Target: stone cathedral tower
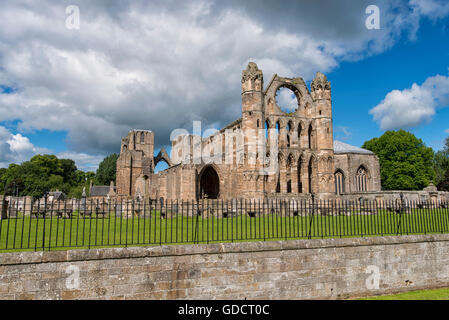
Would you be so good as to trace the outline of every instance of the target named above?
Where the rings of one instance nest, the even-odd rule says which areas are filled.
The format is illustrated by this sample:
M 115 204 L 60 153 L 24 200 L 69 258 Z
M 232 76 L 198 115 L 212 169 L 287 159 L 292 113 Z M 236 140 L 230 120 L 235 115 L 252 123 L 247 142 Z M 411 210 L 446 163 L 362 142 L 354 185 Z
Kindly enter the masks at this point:
M 260 173 L 260 167 L 263 161 L 260 146 L 260 131 L 263 127 L 262 125 L 264 117 L 263 98 L 263 74 L 254 62 L 250 62 L 246 70 L 242 71 L 242 131 L 244 139 L 244 148 L 243 152 L 244 158 L 244 168 L 242 172 L 243 176 L 243 188 L 246 195 L 251 198 L 260 198 L 264 196 L 264 178 Z

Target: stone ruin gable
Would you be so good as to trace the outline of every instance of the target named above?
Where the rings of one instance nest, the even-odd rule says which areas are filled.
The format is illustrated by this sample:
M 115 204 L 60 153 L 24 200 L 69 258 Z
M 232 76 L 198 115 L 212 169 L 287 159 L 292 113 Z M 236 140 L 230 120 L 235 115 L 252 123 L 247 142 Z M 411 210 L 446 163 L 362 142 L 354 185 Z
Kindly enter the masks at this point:
M 136 180 L 142 175 L 148 176 L 154 169 L 153 159 L 154 149 L 154 132 L 147 130 L 131 130 L 126 137 L 122 139 L 120 153 L 117 163 L 117 175 L 116 173 L 117 194 L 123 196 L 130 196 L 135 194 L 136 190 Z
M 243 99 L 243 104 L 250 100 L 250 106 L 242 106 L 244 117 L 244 128 L 259 128 L 262 124 L 264 128 L 275 129 L 278 124 L 279 130 L 278 145 L 280 170 L 277 178 L 268 177 L 266 190 L 273 193 L 273 179 L 281 182 L 279 188 L 281 193 L 310 193 L 333 194 L 335 190 L 333 178 L 333 138 L 330 84 L 322 73 L 318 73 L 312 83 L 310 92 L 302 78 L 285 78 L 275 75 L 261 95 L 263 100 L 260 105 L 256 105 L 257 97 L 253 92 L 253 99 Z M 276 102 L 276 93 L 281 88 L 289 88 L 296 96 L 299 105 L 296 110 L 290 113 L 283 112 Z M 312 170 L 312 183 L 308 182 L 309 163 Z M 302 180 L 302 188 L 297 184 Z M 247 85 L 241 88 L 255 87 Z M 285 181 L 290 181 L 290 187 Z
M 169 167 L 173 165 L 165 149 L 161 149 L 158 155 L 154 157 L 154 133 L 149 130 L 138 130 L 134 129 L 129 132 L 127 137 L 122 139 L 120 155 L 117 161 L 117 194 L 121 196 L 142 196 L 147 197 L 149 196 L 151 180 L 150 178 L 154 173 L 154 169 L 160 161 L 165 161 Z
M 281 130 L 280 131 L 280 148 L 285 148 L 288 144 L 293 148 L 316 150 L 326 150 L 333 152 L 332 110 L 331 105 L 330 92 L 322 92 L 322 89 L 313 89 L 320 92 L 313 91 L 310 93 L 302 78 L 282 78 L 275 75 L 265 91 L 264 98 L 265 109 L 264 110 L 265 121 L 269 128 L 275 128 L 278 123 Z M 294 92 L 298 100 L 298 107 L 293 113 L 284 113 L 276 103 L 276 92 L 281 88 L 288 88 Z M 331 88 L 324 75 L 318 73 L 312 84 L 312 88 L 320 88 L 316 83 L 323 83 L 324 88 Z M 288 127 L 293 131 L 297 132 L 301 131 L 299 135 L 290 135 L 290 141 L 287 141 Z M 309 130 L 311 128 L 311 142 L 309 147 Z

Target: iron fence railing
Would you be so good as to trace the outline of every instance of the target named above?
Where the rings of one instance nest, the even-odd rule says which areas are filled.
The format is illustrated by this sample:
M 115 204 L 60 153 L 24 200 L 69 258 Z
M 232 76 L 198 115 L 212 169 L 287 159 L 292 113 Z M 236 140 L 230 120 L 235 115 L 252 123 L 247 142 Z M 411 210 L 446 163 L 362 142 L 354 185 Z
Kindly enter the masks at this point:
M 8 202 L 3 200 L 1 211 L 0 230 L 0 251 L 39 250 L 173 244 L 187 244 L 298 239 L 332 238 L 442 233 L 449 233 L 449 203 L 436 201 L 423 202 L 398 200 L 389 202 L 369 201 L 257 200 L 234 200 L 164 201 L 113 199 L 92 199 L 49 201 L 45 199 L 31 200 L 23 197 L 21 201 L 12 199 Z

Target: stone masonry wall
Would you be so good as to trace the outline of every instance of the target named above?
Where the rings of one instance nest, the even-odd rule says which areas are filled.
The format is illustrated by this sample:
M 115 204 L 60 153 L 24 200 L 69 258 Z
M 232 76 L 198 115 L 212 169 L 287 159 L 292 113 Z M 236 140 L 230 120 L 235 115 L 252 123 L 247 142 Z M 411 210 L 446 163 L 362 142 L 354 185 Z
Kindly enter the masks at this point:
M 449 285 L 449 235 L 422 235 L 420 236 L 380 237 L 353 239 L 265 242 L 222 244 L 82 250 L 47 252 L 0 253 L 0 299 L 246 299 L 335 299 L 388 293 Z M 379 289 L 373 288 L 371 280 L 376 278 L 375 270 L 379 270 Z

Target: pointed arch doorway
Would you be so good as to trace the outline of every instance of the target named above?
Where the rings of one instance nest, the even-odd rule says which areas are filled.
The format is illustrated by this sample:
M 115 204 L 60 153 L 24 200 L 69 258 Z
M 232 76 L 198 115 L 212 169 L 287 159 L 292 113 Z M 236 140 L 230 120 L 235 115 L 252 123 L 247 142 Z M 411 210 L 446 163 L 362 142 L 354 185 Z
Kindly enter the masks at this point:
M 220 189 L 220 180 L 217 172 L 213 166 L 206 166 L 200 174 L 199 179 L 200 191 L 199 196 L 200 198 L 215 199 L 219 199 Z

